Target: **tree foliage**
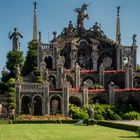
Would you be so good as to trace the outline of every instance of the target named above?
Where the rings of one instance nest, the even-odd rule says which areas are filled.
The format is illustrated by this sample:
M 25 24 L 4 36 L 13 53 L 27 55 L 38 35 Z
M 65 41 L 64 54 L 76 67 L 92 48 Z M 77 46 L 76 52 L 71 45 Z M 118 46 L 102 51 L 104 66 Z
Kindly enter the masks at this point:
M 18 64 L 19 64 L 20 68 L 22 68 L 24 61 L 23 52 L 21 51 L 15 50 L 17 51 L 9 51 L 9 53 L 7 55 L 7 59 L 6 66 L 9 71 L 14 73 L 15 71 L 15 65 Z
M 136 69 L 136 70 L 140 71 L 140 65 L 138 63 Z
M 37 68 L 37 43 L 33 41 L 32 41 L 28 43 L 28 51 L 26 57 L 26 59 L 24 65 L 23 71 L 23 75 L 25 75 L 25 76 L 29 74 L 33 71 L 36 66 Z

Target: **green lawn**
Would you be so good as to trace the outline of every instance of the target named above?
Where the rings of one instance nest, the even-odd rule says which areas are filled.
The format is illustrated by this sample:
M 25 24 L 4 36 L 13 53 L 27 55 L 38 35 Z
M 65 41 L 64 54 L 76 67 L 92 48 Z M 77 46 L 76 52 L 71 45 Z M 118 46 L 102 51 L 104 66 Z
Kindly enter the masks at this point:
M 64 124 L 1 124 L 0 127 L 0 140 L 135 140 L 139 139 L 134 132 L 115 129 L 110 128 L 96 125 L 94 126 L 79 126 Z

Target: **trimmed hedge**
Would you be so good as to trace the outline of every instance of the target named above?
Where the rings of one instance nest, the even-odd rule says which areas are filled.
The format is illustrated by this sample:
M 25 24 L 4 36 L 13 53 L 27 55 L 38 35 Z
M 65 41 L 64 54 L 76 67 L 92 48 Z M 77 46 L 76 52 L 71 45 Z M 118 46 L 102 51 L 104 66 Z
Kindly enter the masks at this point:
M 100 125 L 109 127 L 114 128 L 126 130 L 135 131 L 136 132 L 138 130 L 139 126 L 131 125 L 120 123 L 115 122 L 103 121 L 97 121 L 97 124 Z
M 13 120 L 13 124 L 37 124 L 50 123 L 54 124 L 59 123 L 70 124 L 74 124 L 78 122 L 80 120 Z

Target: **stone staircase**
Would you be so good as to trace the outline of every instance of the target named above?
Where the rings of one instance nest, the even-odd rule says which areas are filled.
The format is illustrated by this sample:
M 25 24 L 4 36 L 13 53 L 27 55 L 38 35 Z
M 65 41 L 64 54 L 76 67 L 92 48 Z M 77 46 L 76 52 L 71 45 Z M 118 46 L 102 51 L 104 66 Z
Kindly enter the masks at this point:
M 2 94 L 0 94 L 0 104 L 2 104 L 2 110 L 0 114 L 0 119 L 4 119 L 6 114 L 6 106 L 8 105 L 7 100 L 7 99 L 6 95 Z

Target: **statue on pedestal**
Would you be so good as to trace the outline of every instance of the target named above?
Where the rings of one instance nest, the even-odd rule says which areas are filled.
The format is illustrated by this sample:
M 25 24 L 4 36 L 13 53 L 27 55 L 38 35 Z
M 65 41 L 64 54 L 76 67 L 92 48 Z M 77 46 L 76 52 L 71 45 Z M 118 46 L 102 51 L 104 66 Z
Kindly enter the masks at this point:
M 13 51 L 21 49 L 18 47 L 20 47 L 19 38 L 19 37 L 22 38 L 24 37 L 18 32 L 17 33 L 17 28 L 14 28 L 14 32 L 12 33 L 13 34 L 9 33 L 9 38 L 10 40 L 13 39 Z

